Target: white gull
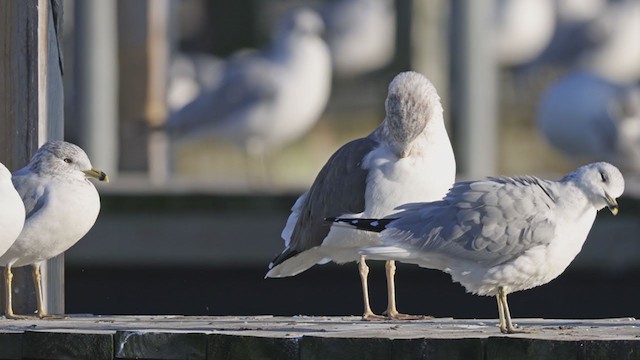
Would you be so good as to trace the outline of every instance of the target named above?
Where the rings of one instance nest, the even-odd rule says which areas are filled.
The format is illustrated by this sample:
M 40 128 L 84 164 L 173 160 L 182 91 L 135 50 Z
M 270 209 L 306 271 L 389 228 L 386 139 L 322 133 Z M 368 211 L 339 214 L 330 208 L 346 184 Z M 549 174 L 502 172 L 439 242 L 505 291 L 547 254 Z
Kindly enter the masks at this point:
M 381 244 L 377 234 L 351 231 L 338 226 L 331 226 L 323 221 L 330 216 L 373 217 L 388 215 L 399 205 L 408 202 L 437 200 L 442 198 L 455 180 L 455 159 L 443 120 L 443 110 L 436 89 L 426 77 L 416 72 L 405 72 L 396 76 L 389 86 L 386 102 L 386 117 L 380 126 L 367 137 L 354 140 L 346 144 L 336 151 L 321 170 L 310 189 L 297 200 L 282 235 L 286 248 L 271 264 L 267 277 L 283 277 L 295 275 L 318 263 L 333 261 L 340 264 L 358 260 L 364 299 L 364 319 L 380 318 L 372 312 L 369 303 L 367 276 L 369 271 L 364 258 L 358 253 L 361 248 Z M 389 260 L 386 265 L 388 292 L 388 304 L 386 315 L 391 318 L 409 318 L 396 310 L 394 277 L 396 264 Z
M 402 205 L 402 211 L 385 219 L 363 219 L 345 218 L 331 219 L 336 223 L 380 233 L 384 246 L 363 249 L 362 253 L 376 259 L 393 259 L 449 273 L 454 281 L 462 284 L 469 293 L 497 297 L 500 330 L 504 333 L 517 332 L 512 322 L 507 301 L 508 294 L 546 284 L 561 274 L 581 250 L 599 210 L 607 206 L 615 216 L 619 210 L 616 199 L 624 192 L 624 180 L 619 170 L 609 163 L 601 162 L 583 166 L 568 174 L 559 181 L 550 181 L 530 176 L 490 178 L 486 180 L 456 183 L 443 200 L 429 203 L 417 203 Z

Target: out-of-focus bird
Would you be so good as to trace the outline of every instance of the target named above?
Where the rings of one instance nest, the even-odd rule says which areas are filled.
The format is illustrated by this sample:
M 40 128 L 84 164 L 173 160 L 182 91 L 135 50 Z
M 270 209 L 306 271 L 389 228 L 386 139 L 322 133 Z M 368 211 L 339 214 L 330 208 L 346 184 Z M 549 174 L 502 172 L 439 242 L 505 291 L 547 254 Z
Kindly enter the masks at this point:
M 496 54 L 498 63 L 504 66 L 510 66 L 519 65 L 532 60 L 544 50 L 552 38 L 555 27 L 555 12 L 553 0 L 501 0 L 496 2 L 496 26 L 495 30 L 496 36 Z
M 497 296 L 500 329 L 504 334 L 517 332 L 512 322 L 507 301 L 508 294 L 546 284 L 561 274 L 581 250 L 599 209 L 608 207 L 614 215 L 619 211 L 616 199 L 624 192 L 624 179 L 619 170 L 611 164 L 602 162 L 583 166 L 555 182 L 529 176 L 491 178 L 486 180 L 457 183 L 442 201 L 402 205 L 403 211 L 383 219 L 341 218 L 334 219 L 334 224 L 347 224 L 357 229 L 379 232 L 384 246 L 363 249 L 362 253 L 376 259 L 392 259 L 446 272 L 470 293 L 486 296 Z
M 251 156 L 261 157 L 268 152 L 286 145 L 308 132 L 320 117 L 328 101 L 331 82 L 331 63 L 328 49 L 321 37 L 325 25 L 319 15 L 310 9 L 302 8 L 289 13 L 280 24 L 271 44 L 263 50 L 243 53 L 229 59 L 223 66 L 223 72 L 217 85 L 203 93 L 169 118 L 165 127 L 172 139 L 212 136 L 219 140 L 233 143 L 243 149 Z
M 556 29 L 550 42 L 541 54 L 524 66 L 525 70 L 535 72 L 540 69 L 548 66 L 571 69 L 578 67 L 587 69 L 615 82 L 624 82 L 637 81 L 640 77 L 640 43 L 637 39 L 640 32 L 640 3 L 636 0 L 622 0 L 610 2 L 603 0 L 587 0 L 583 1 L 569 0 L 558 0 L 556 4 Z
M 167 105 L 172 113 L 182 108 L 191 102 L 202 93 L 219 85 L 223 74 L 224 64 L 224 60 L 212 55 L 204 53 L 177 53 L 172 58 L 169 68 L 169 76 L 167 88 Z
M 25 318 L 12 312 L 12 268 L 31 265 L 33 270 L 33 277 L 36 291 L 38 317 L 44 318 L 49 316 L 44 307 L 40 268 L 43 262 L 64 252 L 84 236 L 95 223 L 100 209 L 100 200 L 97 190 L 89 180 L 91 178 L 101 181 L 109 181 L 105 173 L 92 167 L 90 160 L 81 148 L 71 143 L 60 141 L 52 141 L 44 144 L 36 153 L 27 166 L 14 173 L 12 181 L 24 204 L 26 219 L 21 233 L 13 244 L 0 259 L 0 266 L 5 267 L 4 275 L 6 295 L 6 318 Z
M 0 229 L 3 229 L 0 233 L 0 256 L 6 252 L 14 242 L 20 233 L 23 227 L 25 219 L 25 212 L 24 205 L 20 196 L 14 187 L 11 178 L 11 173 L 4 165 L 0 163 Z
M 336 0 L 326 5 L 322 11 L 323 17 L 327 26 L 326 38 L 330 49 L 335 74 L 342 77 L 353 77 L 381 69 L 391 63 L 395 55 L 396 31 L 396 12 L 394 0 Z
M 595 46 L 586 50 L 579 60 L 579 65 L 592 71 L 610 81 L 624 84 L 640 81 L 640 0 L 623 0 L 611 4 L 604 13 L 593 22 L 589 29 L 590 36 L 599 40 Z
M 598 75 L 585 71 L 573 71 L 554 82 L 543 94 L 537 112 L 537 124 L 540 131 L 549 143 L 571 159 L 578 162 L 604 160 L 619 166 L 623 171 L 640 175 L 640 86 L 629 86 L 612 82 Z
M 437 200 L 442 198 L 455 180 L 455 159 L 443 120 L 443 110 L 436 89 L 424 75 L 414 72 L 404 72 L 396 76 L 389 86 L 386 102 L 386 116 L 380 126 L 367 137 L 354 140 L 346 144 L 335 152 L 318 174 L 311 188 L 296 201 L 282 234 L 285 244 L 285 250 L 272 261 L 267 277 L 282 277 L 293 276 L 306 270 L 316 264 L 331 261 L 341 264 L 358 260 L 364 300 L 364 320 L 381 318 L 372 312 L 369 302 L 367 277 L 369 271 L 364 257 L 358 254 L 361 248 L 379 244 L 381 239 L 375 234 L 364 232 L 355 232 L 336 226 L 327 226 L 323 219 L 334 216 L 365 217 L 383 216 L 392 212 L 398 205 L 408 202 Z M 394 283 L 395 263 L 388 260 L 386 267 L 388 298 L 387 317 L 395 319 L 409 319 L 413 317 L 398 313 L 395 302 L 395 287 Z

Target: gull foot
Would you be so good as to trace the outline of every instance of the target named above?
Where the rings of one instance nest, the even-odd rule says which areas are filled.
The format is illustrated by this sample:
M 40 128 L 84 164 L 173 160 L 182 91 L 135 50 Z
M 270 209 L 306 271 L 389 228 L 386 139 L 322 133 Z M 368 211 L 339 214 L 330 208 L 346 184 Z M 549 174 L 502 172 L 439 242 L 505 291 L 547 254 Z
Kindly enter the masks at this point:
M 377 315 L 373 313 L 365 313 L 364 315 L 363 313 L 362 320 L 365 321 L 380 321 L 387 320 L 387 318 L 385 316 Z
M 43 315 L 38 315 L 38 318 L 45 320 L 53 320 L 68 319 L 69 317 L 62 315 L 57 315 L 45 314 L 41 314 Z
M 23 315 L 13 314 L 6 314 L 3 316 L 7 319 L 18 320 L 36 320 L 37 318 L 38 317 L 32 316 Z
M 506 334 L 525 334 L 534 332 L 532 330 L 520 328 L 514 326 L 512 327 L 508 327 L 500 328 L 501 333 Z
M 390 312 L 386 311 L 382 314 L 389 320 L 429 320 L 433 319 L 433 316 L 421 315 L 415 315 L 405 314 L 397 312 Z

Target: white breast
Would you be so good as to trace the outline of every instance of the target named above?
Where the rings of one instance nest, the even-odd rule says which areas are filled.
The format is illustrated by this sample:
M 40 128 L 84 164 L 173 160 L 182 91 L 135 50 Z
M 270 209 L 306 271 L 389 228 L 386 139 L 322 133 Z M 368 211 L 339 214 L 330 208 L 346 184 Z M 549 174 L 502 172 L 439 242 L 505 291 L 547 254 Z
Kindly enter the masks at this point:
M 48 195 L 47 204 L 28 218 L 20 235 L 14 244 L 0 260 L 0 264 L 13 263 L 13 266 L 21 266 L 31 264 L 51 258 L 60 254 L 72 246 L 88 232 L 96 221 L 100 208 L 99 195 L 94 186 L 87 180 L 71 182 L 58 182 L 55 187 L 47 188 Z

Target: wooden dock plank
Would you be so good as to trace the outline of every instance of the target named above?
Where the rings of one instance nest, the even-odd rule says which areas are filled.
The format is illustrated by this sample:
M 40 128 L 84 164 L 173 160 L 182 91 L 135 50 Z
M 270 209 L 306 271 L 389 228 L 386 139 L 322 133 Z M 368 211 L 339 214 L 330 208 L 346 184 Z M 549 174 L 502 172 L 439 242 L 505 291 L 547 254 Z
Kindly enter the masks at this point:
M 516 319 L 528 332 L 504 336 L 499 332 L 495 319 L 461 319 L 441 318 L 432 320 L 363 322 L 357 317 L 313 317 L 307 316 L 285 317 L 261 316 L 105 316 L 77 315 L 65 319 L 43 320 L 12 320 L 0 319 L 0 359 L 87 357 L 102 359 L 112 358 L 165 359 L 175 358 L 216 359 L 256 358 L 267 359 L 438 359 L 454 358 L 477 359 L 539 359 L 552 358 L 575 359 L 597 358 L 640 359 L 640 321 L 632 318 L 588 320 Z

